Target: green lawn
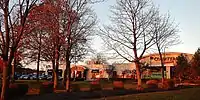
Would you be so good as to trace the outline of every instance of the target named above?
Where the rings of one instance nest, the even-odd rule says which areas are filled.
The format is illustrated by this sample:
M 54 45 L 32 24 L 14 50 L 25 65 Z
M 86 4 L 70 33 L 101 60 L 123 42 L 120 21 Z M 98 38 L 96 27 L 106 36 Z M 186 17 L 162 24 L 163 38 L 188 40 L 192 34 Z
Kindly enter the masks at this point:
M 200 88 L 187 88 L 189 89 L 185 89 L 173 91 L 159 92 L 144 93 L 136 94 L 121 96 L 110 97 L 99 99 L 95 99 L 98 100 L 200 100 Z

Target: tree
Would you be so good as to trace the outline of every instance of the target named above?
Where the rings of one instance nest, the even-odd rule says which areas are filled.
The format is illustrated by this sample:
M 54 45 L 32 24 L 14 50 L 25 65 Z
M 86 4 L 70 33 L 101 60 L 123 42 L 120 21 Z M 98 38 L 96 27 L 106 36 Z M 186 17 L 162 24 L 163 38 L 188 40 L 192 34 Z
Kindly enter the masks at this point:
M 23 67 L 21 63 L 19 63 L 23 60 L 21 59 L 25 59 L 24 58 L 22 54 L 22 50 L 20 49 L 18 49 L 14 54 L 14 59 L 12 67 L 11 78 L 11 82 L 14 82 L 15 80 L 15 69 L 17 69 Z
M 59 67 L 59 63 L 60 61 L 64 61 L 63 59 L 64 57 L 66 61 L 67 77 L 67 83 L 66 87 L 68 91 L 70 90 L 69 86 L 70 72 L 70 64 L 71 62 L 79 60 L 86 54 L 89 47 L 88 43 L 91 35 L 94 31 L 93 28 L 96 23 L 96 17 L 89 5 L 91 3 L 95 3 L 90 0 L 86 1 L 80 0 L 76 0 L 72 1 L 68 0 L 59 0 L 55 1 L 51 0 L 45 0 L 38 6 L 36 6 L 37 10 L 33 11 L 32 16 L 29 18 L 33 20 L 31 21 L 37 21 L 35 22 L 30 22 L 30 24 L 38 26 L 40 26 L 39 29 L 40 30 L 44 31 L 46 33 L 43 38 L 42 36 L 42 41 L 46 44 L 41 46 L 43 47 L 41 51 L 46 51 L 41 53 L 41 57 L 47 61 L 51 61 L 52 63 L 53 70 L 54 76 L 54 88 L 58 87 L 57 86 L 57 72 Z M 38 46 L 34 46 L 34 48 L 38 49 Z M 64 76 L 64 81 L 62 82 L 65 82 L 65 78 Z M 36 40 L 38 39 L 34 39 L 32 40 Z
M 28 44 L 24 45 L 24 46 L 26 50 L 26 52 L 24 52 L 24 56 L 25 55 L 27 59 L 25 60 L 29 60 L 26 62 L 30 62 L 29 63 L 37 61 L 37 81 L 39 81 L 39 65 L 41 60 L 41 56 L 40 58 L 42 51 L 42 45 L 45 45 L 43 44 L 44 42 L 43 43 L 42 38 L 44 34 L 44 32 L 42 35 L 42 30 L 38 30 L 40 31 L 35 31 L 30 33 L 29 35 L 25 37 L 26 41 Z
M 25 50 L 23 53 L 27 59 L 26 59 L 28 63 L 37 61 L 37 80 L 39 80 L 39 65 L 41 60 L 44 61 L 52 62 L 52 64 L 54 75 L 55 76 L 54 79 L 55 80 L 54 84 L 54 88 L 58 87 L 57 86 L 57 74 L 58 68 L 59 62 L 58 64 L 59 56 L 59 48 L 61 45 L 60 40 L 59 42 L 60 35 L 58 31 L 59 31 L 59 19 L 60 7 L 58 3 L 54 3 L 54 1 L 50 0 L 44 0 L 40 2 L 39 1 L 38 5 L 34 5 L 28 17 L 27 24 L 32 27 L 33 27 L 33 29 L 30 33 L 25 35 L 24 38 L 23 42 L 25 42 L 25 44 L 23 46 Z
M 44 4 L 42 4 L 42 5 L 44 12 L 42 16 L 46 19 L 44 20 L 43 18 L 41 21 L 45 26 L 44 28 L 48 34 L 43 37 L 44 44 L 45 43 L 47 43 L 43 46 L 43 50 L 46 51 L 42 53 L 41 56 L 42 57 L 46 59 L 46 61 L 51 61 L 52 63 L 53 73 L 53 77 L 54 87 L 56 90 L 58 83 L 58 73 L 60 57 L 60 53 L 61 47 L 64 42 L 63 38 L 61 37 L 63 36 L 61 32 L 58 30 L 61 30 L 60 25 L 60 14 L 61 14 L 63 10 L 61 9 L 62 5 L 62 0 L 55 1 L 51 0 L 44 0 Z M 54 23 L 53 25 L 51 24 Z
M 94 64 L 108 64 L 106 57 L 102 54 L 104 53 L 96 53 L 92 59 L 90 59 L 94 62 L 96 63 Z
M 189 76 L 188 71 L 190 67 L 190 65 L 188 61 L 188 60 L 184 54 L 181 54 L 181 55 L 177 57 L 176 67 L 175 72 L 175 74 L 179 79 L 181 83 L 182 79 L 188 76 Z
M 198 49 L 193 56 L 192 60 L 190 61 L 191 65 L 191 71 L 192 71 L 191 75 L 196 77 L 199 76 L 200 76 L 200 48 L 198 48 Z
M 104 28 L 100 30 L 100 35 L 109 48 L 115 52 L 120 56 L 130 62 L 134 62 L 136 66 L 136 70 L 138 82 L 138 89 L 142 88 L 141 87 L 141 83 L 140 62 L 146 50 L 148 50 L 154 44 L 153 40 L 155 35 L 154 33 L 155 33 L 153 29 L 153 23 L 158 12 L 158 11 L 154 6 L 149 0 L 117 0 L 117 4 L 114 6 L 112 6 L 111 11 L 113 15 L 111 17 L 111 24 L 107 26 L 104 26 Z
M 68 0 L 63 3 L 64 4 L 62 8 L 63 8 L 64 12 L 62 13 L 60 17 L 61 17 L 60 25 L 62 30 L 61 29 L 61 33 L 63 33 L 64 40 L 65 42 L 62 46 L 62 50 L 64 51 L 64 55 L 66 63 L 66 69 L 63 82 L 65 85 L 67 91 L 70 91 L 70 84 L 71 72 L 70 65 L 72 61 L 76 61 L 78 57 L 79 58 L 82 58 L 87 52 L 90 47 L 89 46 L 90 39 L 94 32 L 94 27 L 96 24 L 96 16 L 92 10 L 90 6 L 90 4 L 96 3 L 98 1 L 86 0 L 74 0 L 72 1 Z
M 44 0 L 42 3 L 41 1 L 39 5 L 35 5 L 33 10 L 31 10 L 30 14 L 29 14 L 27 23 L 33 27 L 34 27 L 34 30 L 30 33 L 25 36 L 24 42 L 26 42 L 26 44 L 24 46 L 25 50 L 26 48 L 26 52 L 24 52 L 24 54 L 28 61 L 28 63 L 35 62 L 37 62 L 37 81 L 39 81 L 39 71 L 40 61 L 50 61 L 53 59 L 47 57 L 43 54 L 47 51 L 44 51 L 44 47 L 46 47 L 52 52 L 53 52 L 51 47 L 50 45 L 52 44 L 46 45 L 46 40 L 53 42 L 51 37 L 49 36 L 56 36 L 55 34 L 60 34 L 58 33 L 54 33 L 60 28 L 56 25 L 58 24 L 51 24 L 54 23 L 58 23 L 57 19 L 59 18 L 55 17 L 59 14 L 59 8 L 52 4 L 51 5 L 51 0 Z M 51 34 L 53 34 L 55 35 L 51 35 Z
M 107 65 L 106 70 L 107 75 L 108 73 L 108 80 L 111 78 L 113 78 L 113 73 L 115 69 L 115 66 L 111 65 Z
M 0 25 L 1 29 L 0 30 L 1 37 L 0 35 L 0 44 L 1 56 L 3 60 L 3 78 L 2 83 L 1 100 L 7 100 L 8 96 L 8 89 L 10 77 L 11 69 L 11 64 L 13 60 L 15 51 L 18 46 L 19 43 L 22 39 L 22 37 L 24 33 L 28 33 L 33 28 L 28 27 L 28 25 L 26 25 L 26 19 L 31 9 L 35 4 L 37 0 L 22 0 L 14 1 L 6 0 L 2 0 L 1 2 L 0 0 L 1 18 L 1 22 L 3 22 L 4 23 Z
M 170 16 L 168 15 L 160 15 L 158 14 L 153 24 L 154 24 L 155 34 L 155 40 L 154 38 L 155 45 L 159 54 L 160 58 L 161 65 L 162 67 L 161 71 L 162 75 L 162 84 L 164 81 L 164 62 L 165 58 L 163 58 L 163 55 L 165 55 L 165 48 L 168 47 L 176 45 L 180 43 L 178 32 L 177 25 L 176 27 L 174 22 L 170 20 Z

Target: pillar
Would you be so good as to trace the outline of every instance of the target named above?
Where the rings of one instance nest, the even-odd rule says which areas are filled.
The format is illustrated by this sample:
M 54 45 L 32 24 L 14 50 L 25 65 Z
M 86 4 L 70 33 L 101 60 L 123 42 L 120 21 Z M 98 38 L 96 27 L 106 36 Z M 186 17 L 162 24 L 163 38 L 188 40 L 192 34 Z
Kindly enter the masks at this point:
M 171 72 L 170 68 L 171 70 L 171 66 L 166 66 L 166 78 L 168 79 L 172 78 L 171 77 L 170 73 L 171 74 L 170 70 Z
M 84 78 L 84 74 L 83 76 L 84 72 L 85 71 L 81 71 L 81 78 Z

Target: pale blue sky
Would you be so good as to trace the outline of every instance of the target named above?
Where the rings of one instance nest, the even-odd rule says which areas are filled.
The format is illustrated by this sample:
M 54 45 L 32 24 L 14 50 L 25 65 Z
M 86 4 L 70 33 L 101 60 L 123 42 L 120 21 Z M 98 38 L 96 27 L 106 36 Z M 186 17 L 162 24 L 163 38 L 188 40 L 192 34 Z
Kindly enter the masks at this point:
M 161 12 L 163 13 L 167 13 L 169 12 L 172 18 L 174 18 L 176 23 L 180 25 L 179 26 L 180 32 L 179 31 L 180 39 L 181 39 L 183 43 L 173 47 L 168 48 L 166 51 L 178 52 L 193 53 L 197 50 L 198 47 L 200 47 L 200 8 L 199 3 L 200 5 L 200 0 L 153 0 L 155 5 L 159 6 Z M 107 24 L 108 20 L 109 22 L 109 17 L 108 17 L 110 14 L 109 9 L 109 5 L 111 5 L 115 4 L 115 0 L 107 0 L 107 1 L 102 3 L 96 4 L 94 6 L 95 12 L 97 13 L 100 24 Z M 93 43 L 94 45 L 93 47 L 99 51 L 100 51 L 102 42 L 101 43 L 99 39 L 95 39 Z

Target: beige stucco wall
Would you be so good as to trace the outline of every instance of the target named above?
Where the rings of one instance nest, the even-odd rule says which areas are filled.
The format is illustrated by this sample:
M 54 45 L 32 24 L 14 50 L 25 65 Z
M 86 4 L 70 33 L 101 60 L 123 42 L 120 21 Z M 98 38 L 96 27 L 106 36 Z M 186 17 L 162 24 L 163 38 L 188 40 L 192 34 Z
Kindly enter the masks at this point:
M 122 75 L 122 72 L 125 70 L 134 70 L 135 68 L 135 63 L 123 63 L 119 64 L 113 64 L 114 67 L 115 65 L 115 72 L 116 70 L 118 75 Z

